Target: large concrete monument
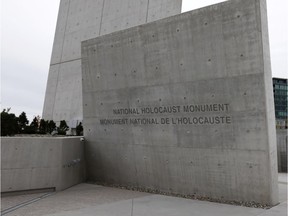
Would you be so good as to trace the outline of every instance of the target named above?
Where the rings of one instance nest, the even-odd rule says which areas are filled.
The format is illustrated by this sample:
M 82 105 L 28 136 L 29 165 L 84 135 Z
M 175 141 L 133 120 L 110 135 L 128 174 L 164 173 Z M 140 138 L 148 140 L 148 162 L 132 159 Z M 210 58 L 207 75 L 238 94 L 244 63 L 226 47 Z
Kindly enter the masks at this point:
M 182 0 L 61 0 L 56 30 L 51 60 L 43 112 L 43 119 L 52 119 L 57 122 L 63 119 L 67 121 L 70 127 L 76 127 L 77 122 L 82 121 L 83 117 L 82 102 L 81 61 L 81 41 L 96 37 L 100 35 L 104 35 L 115 31 L 124 29 L 142 24 L 180 13 Z
M 233 0 L 103 36 L 83 42 L 82 47 L 83 104 L 88 174 L 90 180 L 157 190 L 177 194 L 203 196 L 225 200 L 250 201 L 273 205 L 278 203 L 276 139 L 267 22 L 265 0 Z M 80 83 L 77 89 L 70 89 L 69 82 L 79 82 L 81 75 L 70 75 L 69 71 L 80 71 L 80 54 L 69 41 L 75 38 L 79 41 L 76 24 L 74 32 L 67 23 L 65 32 L 71 31 L 70 38 L 60 50 L 61 55 L 53 54 L 51 70 L 58 82 L 57 88 L 62 89 L 56 95 L 54 108 L 47 106 L 53 112 L 48 115 L 58 119 L 65 117 L 67 101 L 71 100 L 73 94 L 65 95 L 67 88 L 80 98 Z M 72 106 L 67 109 L 80 118 L 81 111 Z M 106 29 L 107 23 L 94 35 L 108 32 L 114 25 Z M 143 6 L 135 14 L 142 13 Z M 59 84 L 64 81 L 68 86 Z M 49 80 L 55 79 L 50 75 Z M 82 36 L 87 30 L 81 32 Z M 140 22 L 146 22 L 147 18 Z

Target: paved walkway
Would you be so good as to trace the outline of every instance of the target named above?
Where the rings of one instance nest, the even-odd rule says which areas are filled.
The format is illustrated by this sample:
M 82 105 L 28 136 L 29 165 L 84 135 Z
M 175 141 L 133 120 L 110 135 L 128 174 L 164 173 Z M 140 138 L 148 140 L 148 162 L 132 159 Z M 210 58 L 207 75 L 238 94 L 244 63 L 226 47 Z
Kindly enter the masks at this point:
M 268 210 L 229 205 L 202 201 L 185 199 L 181 198 L 158 195 L 106 187 L 88 184 L 81 184 L 61 192 L 53 193 L 27 195 L 4 197 L 1 201 L 2 204 L 1 211 L 14 207 L 11 212 L 7 211 L 1 215 L 14 216 L 93 216 L 97 215 L 102 216 L 287 216 L 287 174 L 279 174 L 279 190 L 280 204 L 277 206 Z

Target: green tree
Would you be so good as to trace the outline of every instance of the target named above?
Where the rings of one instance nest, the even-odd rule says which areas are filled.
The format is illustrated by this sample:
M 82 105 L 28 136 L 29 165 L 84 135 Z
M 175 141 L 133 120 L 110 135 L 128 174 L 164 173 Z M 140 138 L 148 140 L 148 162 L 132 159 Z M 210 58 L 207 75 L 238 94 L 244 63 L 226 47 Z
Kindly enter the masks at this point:
M 59 135 L 66 135 L 66 133 L 69 129 L 69 128 L 65 120 L 61 120 L 60 123 L 59 127 L 57 127 L 58 136 Z
M 39 124 L 39 118 L 35 117 L 34 118 L 32 122 L 31 122 L 30 126 L 26 126 L 25 133 L 30 134 L 34 134 L 38 132 Z
M 7 108 L 9 109 L 3 109 L 3 111 L 1 113 L 1 136 L 10 136 L 16 134 L 18 131 L 18 118 L 13 113 L 9 113 L 9 112 L 11 108 Z
M 56 131 L 56 123 L 52 120 L 48 121 L 46 121 L 47 123 L 47 131 L 50 135 L 55 129 Z
M 23 112 L 19 115 L 18 120 L 18 127 L 19 133 L 23 133 L 25 131 L 26 127 L 29 123 L 29 122 L 28 120 L 25 112 Z
M 42 134 L 46 134 L 48 130 L 47 126 L 48 128 L 48 121 L 46 121 L 43 119 L 40 120 L 39 129 L 39 133 Z
M 76 135 L 78 136 L 82 136 L 83 134 L 83 127 L 81 121 L 76 127 Z

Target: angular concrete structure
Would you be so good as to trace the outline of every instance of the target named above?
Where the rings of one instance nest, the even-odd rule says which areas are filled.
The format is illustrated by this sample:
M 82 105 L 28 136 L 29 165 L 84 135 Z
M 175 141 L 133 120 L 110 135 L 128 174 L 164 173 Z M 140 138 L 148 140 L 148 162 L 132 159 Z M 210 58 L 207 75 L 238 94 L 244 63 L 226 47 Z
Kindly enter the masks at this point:
M 275 125 L 268 37 L 266 4 L 265 0 L 233 0 L 168 18 L 162 20 L 91 39 L 82 43 L 82 62 L 84 123 L 88 169 L 87 175 L 90 180 L 156 190 L 177 194 L 203 196 L 224 200 L 251 201 L 265 204 L 274 205 L 278 203 L 277 164 Z
M 1 193 L 47 189 L 63 190 L 85 181 L 85 168 L 84 143 L 80 141 L 80 137 L 1 137 Z
M 54 42 L 52 54 L 42 117 L 46 119 L 58 122 L 63 119 L 67 121 L 70 127 L 76 127 L 77 122 L 82 121 L 83 117 L 82 104 L 81 59 L 81 41 L 95 37 L 142 24 L 180 13 L 181 9 L 182 0 L 61 0 Z

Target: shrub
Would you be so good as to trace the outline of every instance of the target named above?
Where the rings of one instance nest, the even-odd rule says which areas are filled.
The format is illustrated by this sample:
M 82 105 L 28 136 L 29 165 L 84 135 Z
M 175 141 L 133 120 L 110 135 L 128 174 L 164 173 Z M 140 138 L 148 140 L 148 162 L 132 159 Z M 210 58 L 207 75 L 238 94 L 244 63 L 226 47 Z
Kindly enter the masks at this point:
M 1 136 L 10 136 L 16 134 L 18 131 L 18 118 L 13 113 L 9 113 L 10 109 L 10 108 L 6 109 L 2 109 L 4 110 L 1 112 Z
M 59 135 L 66 135 L 66 133 L 69 129 L 69 128 L 65 120 L 61 120 L 60 123 L 59 127 L 57 127 L 58 136 Z
M 78 136 L 82 136 L 83 134 L 83 127 L 81 121 L 76 127 L 76 135 Z
M 18 120 L 18 133 L 24 133 L 25 130 L 27 125 L 29 124 L 29 121 L 28 120 L 25 112 L 23 112 L 19 115 Z
M 56 123 L 52 120 L 48 121 L 46 121 L 47 123 L 47 131 L 50 135 L 55 129 L 56 131 Z
M 34 134 L 38 133 L 39 123 L 39 119 L 36 117 L 35 116 L 33 120 L 30 125 L 31 126 L 27 126 L 24 132 L 24 133 L 29 134 Z
M 39 130 L 39 134 L 46 134 L 48 132 L 48 128 L 47 127 L 48 121 L 46 121 L 43 119 L 40 120 Z
M 30 126 L 26 126 L 24 132 L 22 133 L 27 134 L 36 134 L 37 132 L 36 128 L 34 126 L 28 125 Z

